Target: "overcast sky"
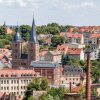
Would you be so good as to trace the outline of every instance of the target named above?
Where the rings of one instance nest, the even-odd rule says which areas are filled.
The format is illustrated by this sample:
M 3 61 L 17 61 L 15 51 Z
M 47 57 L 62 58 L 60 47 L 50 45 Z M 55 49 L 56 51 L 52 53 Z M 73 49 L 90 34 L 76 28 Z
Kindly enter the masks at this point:
M 100 25 L 100 0 L 0 0 L 0 24 L 3 24 L 5 20 L 7 25 L 16 25 L 18 20 L 19 24 L 27 24 L 31 25 L 32 21 L 33 13 L 34 11 L 34 14 L 36 25 L 41 25 L 53 22 L 57 22 L 57 23 L 65 25 L 65 24 L 70 25 L 82 25 L 80 26 L 87 25 Z

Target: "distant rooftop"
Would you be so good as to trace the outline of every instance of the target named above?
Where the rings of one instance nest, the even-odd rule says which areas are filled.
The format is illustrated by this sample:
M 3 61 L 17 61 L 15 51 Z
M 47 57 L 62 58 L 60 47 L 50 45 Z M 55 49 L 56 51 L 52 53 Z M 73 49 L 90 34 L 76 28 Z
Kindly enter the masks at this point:
M 31 64 L 32 67 L 51 67 L 55 68 L 56 67 L 60 67 L 61 65 L 59 63 L 47 61 L 32 61 Z
M 67 73 L 70 74 L 74 73 L 75 74 L 79 74 L 83 73 L 83 72 L 82 68 L 73 66 L 67 66 L 69 65 L 65 66 L 64 70 L 66 74 Z

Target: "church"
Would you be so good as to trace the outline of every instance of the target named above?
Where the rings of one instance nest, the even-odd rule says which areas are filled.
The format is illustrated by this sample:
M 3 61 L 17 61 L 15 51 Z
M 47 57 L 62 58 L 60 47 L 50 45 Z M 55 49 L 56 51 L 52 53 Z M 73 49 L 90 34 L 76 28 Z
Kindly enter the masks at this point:
M 37 38 L 37 36 L 35 28 L 35 24 L 34 17 L 33 18 L 32 29 L 30 35 L 29 40 L 30 41 L 26 42 L 21 38 L 21 36 L 19 32 L 19 28 L 17 31 L 14 37 L 12 44 L 12 68 L 17 69 L 19 69 L 23 67 L 28 69 L 29 68 L 30 68 L 31 61 L 38 61 L 39 59 L 39 44 Z

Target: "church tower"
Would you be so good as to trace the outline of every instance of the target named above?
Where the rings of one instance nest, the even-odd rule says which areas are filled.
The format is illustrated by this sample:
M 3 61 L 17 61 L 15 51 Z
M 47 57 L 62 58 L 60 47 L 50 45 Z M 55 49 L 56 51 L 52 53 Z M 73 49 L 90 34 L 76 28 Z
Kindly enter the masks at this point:
M 34 16 L 33 18 L 32 29 L 30 35 L 30 37 L 28 45 L 28 62 L 30 66 L 31 61 L 35 61 L 39 60 L 39 44 L 37 38 L 35 27 L 35 25 Z
M 35 61 L 39 60 L 39 44 L 37 38 L 35 27 L 35 24 L 34 19 L 33 17 L 32 29 L 30 35 L 29 41 L 27 42 L 26 43 L 23 39 L 22 41 L 19 31 L 20 30 L 17 31 L 13 40 L 12 47 L 12 68 L 13 68 L 17 69 L 22 68 L 22 67 L 28 69 L 26 68 L 30 68 L 31 61 Z
M 17 31 L 14 37 L 12 45 L 12 64 L 13 68 L 17 68 L 20 64 L 19 57 L 20 59 L 21 53 L 21 44 L 22 40 L 19 32 L 19 29 L 17 29 Z

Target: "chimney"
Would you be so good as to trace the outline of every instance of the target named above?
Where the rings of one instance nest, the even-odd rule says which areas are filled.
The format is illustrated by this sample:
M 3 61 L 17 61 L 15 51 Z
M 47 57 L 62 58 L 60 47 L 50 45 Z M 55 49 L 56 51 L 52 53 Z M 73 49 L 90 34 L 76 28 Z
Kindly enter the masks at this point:
M 91 62 L 90 59 L 90 51 L 88 51 L 87 54 L 87 66 L 86 79 L 86 100 L 91 100 L 91 87 L 90 80 L 91 82 L 90 69 Z

